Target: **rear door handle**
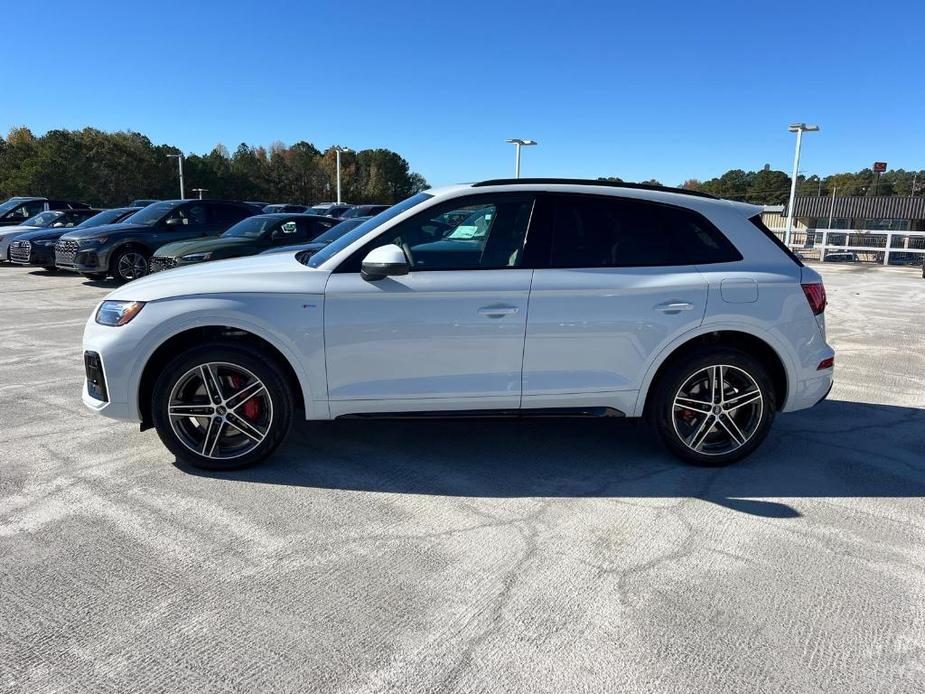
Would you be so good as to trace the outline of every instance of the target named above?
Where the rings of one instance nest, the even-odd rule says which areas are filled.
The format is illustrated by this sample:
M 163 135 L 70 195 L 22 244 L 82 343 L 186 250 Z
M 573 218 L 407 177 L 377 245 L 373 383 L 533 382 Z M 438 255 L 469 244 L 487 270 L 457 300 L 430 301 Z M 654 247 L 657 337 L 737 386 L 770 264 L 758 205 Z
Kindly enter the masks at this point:
M 491 305 L 479 308 L 478 311 L 479 315 L 485 316 L 491 318 L 499 318 L 508 315 L 516 314 L 519 310 L 520 307 L 508 305 Z
M 693 309 L 693 304 L 689 302 L 667 302 L 654 306 L 655 310 L 668 314 L 675 314 L 684 311 L 688 311 Z

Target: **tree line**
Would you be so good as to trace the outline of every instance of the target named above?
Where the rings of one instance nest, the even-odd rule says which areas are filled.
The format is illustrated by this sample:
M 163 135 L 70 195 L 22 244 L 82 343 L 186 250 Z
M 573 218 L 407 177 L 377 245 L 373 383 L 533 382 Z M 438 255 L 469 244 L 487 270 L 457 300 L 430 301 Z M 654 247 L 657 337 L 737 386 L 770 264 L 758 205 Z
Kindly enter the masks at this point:
M 0 200 L 15 195 L 36 195 L 81 201 L 104 207 L 120 206 L 138 198 L 171 199 L 179 197 L 177 161 L 169 156 L 180 153 L 179 148 L 164 144 L 155 145 L 145 135 L 135 132 L 106 132 L 89 127 L 82 130 L 52 130 L 38 137 L 25 127 L 17 127 L 0 139 Z M 183 159 L 186 197 L 194 197 L 193 188 L 206 189 L 205 197 L 276 202 L 311 203 L 336 199 L 336 147 L 322 149 L 302 140 L 289 146 L 277 141 L 268 148 L 241 143 L 232 154 L 221 143 L 206 155 L 190 154 Z M 382 148 L 341 153 L 342 199 L 354 203 L 394 203 L 429 187 L 424 177 L 411 171 L 408 162 L 396 152 Z
M 882 173 L 878 182 L 876 173 L 868 167 L 855 173 L 847 172 L 821 177 L 817 175 L 797 176 L 797 196 L 828 196 L 834 194 L 838 196 L 899 196 L 920 195 L 925 193 L 925 170 L 916 171 L 892 170 Z M 680 184 L 680 188 L 705 192 L 723 198 L 767 205 L 784 204 L 789 198 L 792 177 L 784 172 L 766 167 L 758 171 L 730 170 L 720 176 L 706 180 L 691 178 Z M 659 186 L 663 185 L 654 178 L 642 183 Z M 601 177 L 597 180 L 623 181 L 616 177 Z

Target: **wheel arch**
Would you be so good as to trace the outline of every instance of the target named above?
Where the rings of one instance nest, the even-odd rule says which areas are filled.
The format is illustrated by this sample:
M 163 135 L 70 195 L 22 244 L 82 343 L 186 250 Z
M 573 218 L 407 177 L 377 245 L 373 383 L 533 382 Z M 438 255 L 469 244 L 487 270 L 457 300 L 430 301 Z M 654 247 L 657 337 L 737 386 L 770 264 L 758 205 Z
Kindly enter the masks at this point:
M 115 274 L 115 270 L 113 263 L 117 255 L 124 250 L 137 250 L 143 253 L 149 258 L 154 252 L 149 245 L 141 241 L 134 239 L 125 239 L 120 241 L 107 250 L 106 270 L 111 274 Z
M 151 400 L 156 379 L 168 362 L 187 348 L 210 342 L 223 342 L 229 344 L 244 343 L 258 348 L 283 371 L 284 375 L 293 385 L 293 397 L 295 406 L 304 410 L 310 400 L 306 399 L 307 390 L 305 381 L 286 354 L 286 350 L 267 337 L 247 328 L 229 324 L 204 324 L 179 330 L 160 342 L 144 362 L 136 391 L 138 412 L 140 417 L 142 430 L 152 427 Z
M 768 371 L 774 389 L 776 410 L 780 411 L 784 408 L 791 386 L 785 359 L 780 350 L 773 345 L 769 339 L 739 328 L 713 328 L 694 335 L 687 335 L 676 343 L 665 348 L 648 369 L 637 399 L 637 414 L 644 416 L 648 413 L 652 395 L 656 390 L 660 379 L 672 363 L 695 350 L 705 346 L 722 346 L 738 349 L 757 359 Z

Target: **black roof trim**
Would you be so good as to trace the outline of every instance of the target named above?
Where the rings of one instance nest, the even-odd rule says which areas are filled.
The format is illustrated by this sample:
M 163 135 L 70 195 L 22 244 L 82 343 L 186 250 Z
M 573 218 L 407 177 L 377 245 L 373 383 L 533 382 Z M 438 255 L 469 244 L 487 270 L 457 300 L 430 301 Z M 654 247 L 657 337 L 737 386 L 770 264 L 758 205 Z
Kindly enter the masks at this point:
M 704 192 L 671 187 L 659 186 L 648 184 L 625 182 L 602 181 L 591 179 L 544 178 L 509 178 L 507 179 L 491 179 L 472 184 L 473 187 L 483 187 L 499 185 L 530 184 L 582 185 L 611 187 L 641 190 L 657 191 L 682 194 L 711 199 L 718 199 L 717 197 Z

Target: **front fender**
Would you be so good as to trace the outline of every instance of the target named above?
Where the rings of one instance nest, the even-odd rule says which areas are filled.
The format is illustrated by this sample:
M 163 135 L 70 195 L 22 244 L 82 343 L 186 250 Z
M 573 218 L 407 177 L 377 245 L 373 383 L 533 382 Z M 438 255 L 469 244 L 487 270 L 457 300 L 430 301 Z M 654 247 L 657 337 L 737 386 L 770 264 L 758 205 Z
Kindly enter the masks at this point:
M 130 347 L 130 356 L 116 357 L 107 367 L 107 377 L 122 381 L 125 402 L 132 419 L 141 419 L 138 401 L 141 379 L 146 365 L 158 348 L 171 338 L 186 331 L 197 328 L 221 326 L 248 332 L 266 341 L 282 354 L 296 374 L 305 404 L 307 419 L 327 419 L 329 415 L 325 395 L 327 391 L 324 366 L 322 311 L 322 297 L 274 294 L 262 295 L 242 294 L 236 295 L 212 296 L 208 295 L 151 301 L 133 322 L 121 328 L 96 327 L 95 331 L 125 330 L 127 334 L 119 342 Z M 273 325 L 257 317 L 263 315 L 274 316 Z

